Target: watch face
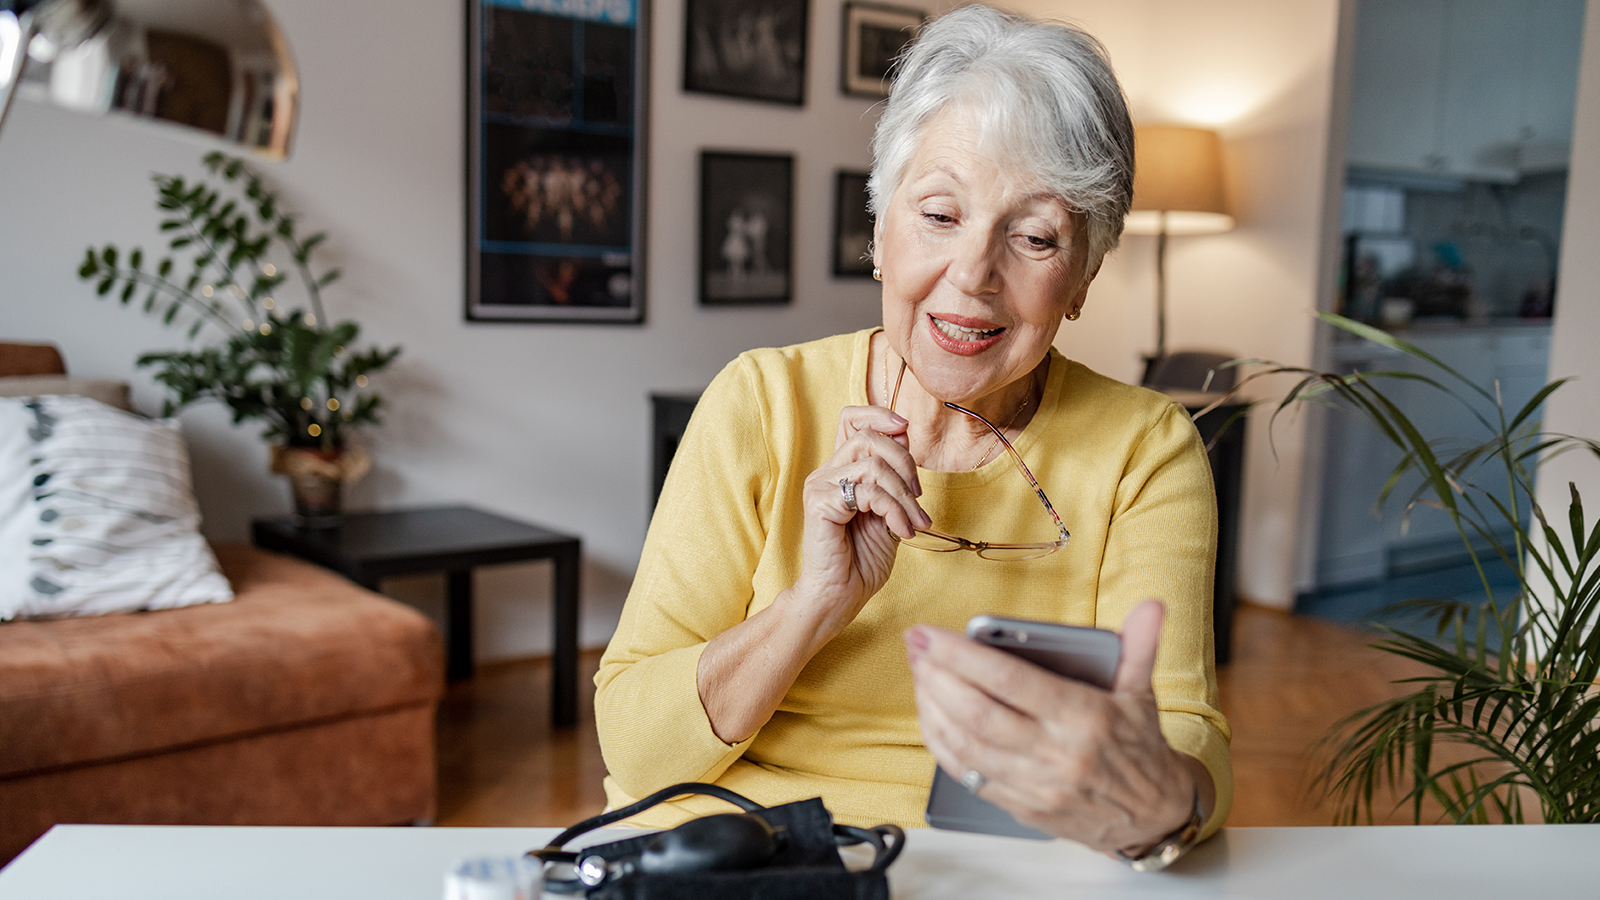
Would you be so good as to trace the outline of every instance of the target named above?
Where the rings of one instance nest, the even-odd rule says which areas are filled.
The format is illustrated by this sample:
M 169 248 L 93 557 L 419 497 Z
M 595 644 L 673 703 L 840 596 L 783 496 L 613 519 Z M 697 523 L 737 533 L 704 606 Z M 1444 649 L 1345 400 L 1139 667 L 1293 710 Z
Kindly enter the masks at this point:
M 1169 836 L 1137 858 L 1129 857 L 1118 851 L 1117 856 L 1130 865 L 1135 871 L 1144 872 L 1160 871 L 1173 863 L 1197 843 L 1204 826 L 1203 812 L 1197 797 L 1194 811 L 1189 821 L 1176 832 Z
M 1192 840 L 1187 835 L 1188 830 L 1186 826 L 1185 834 L 1168 839 L 1138 858 L 1128 860 L 1133 870 L 1141 872 L 1155 872 L 1166 868 L 1182 856 Z

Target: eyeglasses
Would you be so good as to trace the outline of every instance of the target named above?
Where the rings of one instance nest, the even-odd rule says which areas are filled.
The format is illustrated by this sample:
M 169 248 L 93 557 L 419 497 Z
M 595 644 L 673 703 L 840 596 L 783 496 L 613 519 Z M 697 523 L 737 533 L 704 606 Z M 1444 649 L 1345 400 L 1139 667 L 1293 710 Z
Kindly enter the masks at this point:
M 944 406 L 976 419 L 990 429 L 1029 483 L 1058 530 L 1059 537 L 1056 541 L 1029 543 L 1003 543 L 975 542 L 956 536 L 930 530 L 915 529 L 913 536 L 907 539 L 895 538 L 901 545 L 935 552 L 972 550 L 982 559 L 1002 561 L 1035 559 L 1050 555 L 1066 546 L 1070 540 L 1070 534 L 1035 478 L 1018 453 L 1000 429 L 979 414 L 947 400 Z M 891 400 L 891 412 L 900 386 L 897 380 Z M 900 371 L 903 379 L 904 363 Z

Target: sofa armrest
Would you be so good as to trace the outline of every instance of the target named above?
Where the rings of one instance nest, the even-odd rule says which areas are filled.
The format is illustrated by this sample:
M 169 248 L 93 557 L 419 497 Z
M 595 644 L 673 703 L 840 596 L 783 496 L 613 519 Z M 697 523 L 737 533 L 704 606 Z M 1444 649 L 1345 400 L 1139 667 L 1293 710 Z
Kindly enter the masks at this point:
M 0 342 L 0 377 L 34 375 L 65 375 L 67 371 L 62 357 L 59 351 L 53 344 L 24 344 Z

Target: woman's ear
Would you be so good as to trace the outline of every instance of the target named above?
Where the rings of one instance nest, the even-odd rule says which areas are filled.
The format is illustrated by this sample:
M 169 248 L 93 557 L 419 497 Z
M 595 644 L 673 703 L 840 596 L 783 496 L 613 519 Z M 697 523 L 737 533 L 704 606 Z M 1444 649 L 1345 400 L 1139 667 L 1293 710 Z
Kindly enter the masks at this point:
M 1083 308 L 1087 301 L 1087 293 L 1090 286 L 1099 273 L 1101 263 L 1097 262 L 1093 269 L 1086 274 L 1079 289 L 1075 292 L 1067 310 L 1066 319 L 1070 321 L 1076 321 L 1080 316 Z
M 881 216 L 874 218 L 872 237 L 869 245 L 869 249 L 874 269 L 880 269 L 882 264 L 881 253 L 882 219 Z

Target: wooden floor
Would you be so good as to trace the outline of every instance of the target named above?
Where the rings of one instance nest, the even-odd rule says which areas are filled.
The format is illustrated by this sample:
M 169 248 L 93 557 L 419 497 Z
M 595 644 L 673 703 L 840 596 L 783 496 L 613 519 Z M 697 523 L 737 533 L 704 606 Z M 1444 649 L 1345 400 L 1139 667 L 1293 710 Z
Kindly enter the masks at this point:
M 1232 754 L 1237 788 L 1229 826 L 1331 825 L 1334 807 L 1310 795 L 1310 753 L 1327 728 L 1345 714 L 1391 695 L 1391 681 L 1415 672 L 1397 659 L 1367 648 L 1371 636 L 1333 623 L 1246 606 L 1236 618 L 1233 663 L 1219 671 L 1222 706 L 1233 727 Z M 568 825 L 602 810 L 604 766 L 600 758 L 592 710 L 592 676 L 598 663 L 598 651 L 582 655 L 580 722 L 576 729 L 552 730 L 548 724 L 549 668 L 546 660 L 484 665 L 472 681 L 453 685 L 441 707 L 438 726 L 439 776 L 438 824 L 449 826 Z M 1404 814 L 1388 819 L 1396 824 L 1410 821 Z

